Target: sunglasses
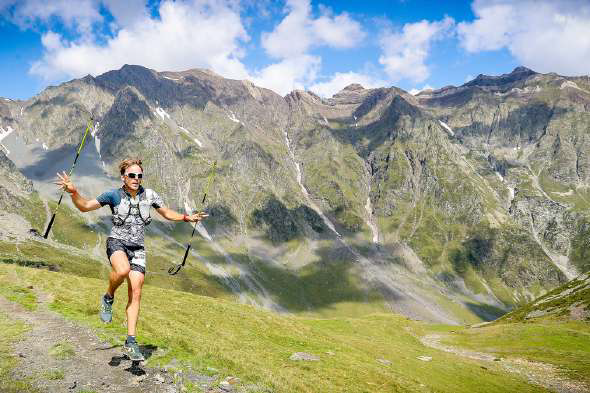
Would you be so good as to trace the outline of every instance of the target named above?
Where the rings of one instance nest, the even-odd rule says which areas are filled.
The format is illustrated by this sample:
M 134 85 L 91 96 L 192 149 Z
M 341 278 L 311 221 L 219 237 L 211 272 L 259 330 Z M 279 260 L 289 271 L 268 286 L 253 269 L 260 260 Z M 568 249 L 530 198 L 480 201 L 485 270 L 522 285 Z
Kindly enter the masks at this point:
M 124 176 L 126 176 L 132 179 L 135 179 L 137 177 L 138 179 L 142 179 L 143 178 L 143 174 L 141 173 L 129 173 Z

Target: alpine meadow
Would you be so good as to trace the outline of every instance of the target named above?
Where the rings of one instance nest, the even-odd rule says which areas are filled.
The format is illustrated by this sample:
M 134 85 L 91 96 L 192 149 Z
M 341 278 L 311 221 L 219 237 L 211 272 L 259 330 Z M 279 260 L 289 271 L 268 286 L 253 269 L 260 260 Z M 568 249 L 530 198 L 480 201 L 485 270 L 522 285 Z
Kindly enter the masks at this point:
M 455 85 L 410 91 L 389 80 L 353 78 L 334 94 L 324 94 L 309 68 L 309 81 L 283 95 L 255 78 L 234 78 L 214 66 L 162 67 L 134 61 L 132 49 L 126 62 L 97 73 L 93 69 L 42 87 L 30 99 L 0 98 L 0 392 L 322 393 L 327 392 L 590 392 L 590 71 L 572 76 L 535 68 L 533 58 L 492 75 L 480 74 Z M 284 65 L 291 59 L 286 53 L 306 44 L 300 60 L 324 45 L 335 51 L 358 46 L 323 30 L 347 26 L 346 34 L 364 38 L 371 30 L 354 25 L 357 16 L 304 1 L 288 1 L 283 21 L 272 32 L 257 34 L 242 20 L 251 39 L 244 49 L 261 45 Z M 416 21 L 438 33 L 413 53 L 404 39 L 422 39 L 408 27 L 381 37 L 380 66 L 395 67 L 386 55 L 394 50 L 418 56 L 453 34 L 463 38 L 491 15 L 484 6 L 507 3 L 482 1 L 470 5 L 478 21 L 468 24 L 445 17 L 440 22 Z M 52 54 L 74 68 L 77 58 L 56 56 L 76 49 L 93 59 L 91 50 L 113 50 L 153 27 L 148 23 L 96 45 L 43 34 L 45 68 Z M 131 214 L 141 218 L 138 251 L 110 243 Z M 0 23 L 8 12 L 23 31 L 51 21 L 40 13 L 31 23 L 16 2 L 0 3 Z M 162 2 L 150 23 L 164 23 L 183 2 Z M 290 48 L 274 35 L 298 23 L 304 19 Z M 514 16 L 520 26 L 496 39 L 519 40 L 530 20 Z M 73 25 L 84 34 L 98 34 L 95 21 L 84 31 L 82 1 Z M 113 23 L 123 23 L 109 1 L 91 1 L 93 9 L 112 12 Z M 461 43 L 471 54 L 491 43 L 482 40 Z M 114 255 L 124 256 L 126 270 L 113 290 L 118 269 Z M 503 50 L 517 60 L 523 59 L 518 44 L 506 44 Z M 251 53 L 230 57 L 249 66 Z M 218 28 L 220 36 L 238 28 L 230 17 L 225 32 Z M 107 189 L 115 191 L 116 202 L 104 202 Z M 301 4 L 311 7 L 307 14 L 296 14 Z M 138 321 L 132 310 L 142 299 Z M 317 68 L 325 71 L 333 64 L 326 60 Z M 177 22 L 179 38 L 188 28 Z M 140 203 L 153 212 L 145 219 Z M 158 42 L 153 42 L 154 57 L 159 56 Z M 288 78 L 286 71 L 278 66 L 278 76 Z M 36 62 L 29 74 L 44 69 Z M 137 293 L 133 277 L 142 279 Z M 539 50 L 538 41 L 525 50 Z M 442 64 L 432 72 L 445 73 Z M 419 64 L 408 72 L 422 72 Z M 579 15 L 590 15 L 585 5 Z

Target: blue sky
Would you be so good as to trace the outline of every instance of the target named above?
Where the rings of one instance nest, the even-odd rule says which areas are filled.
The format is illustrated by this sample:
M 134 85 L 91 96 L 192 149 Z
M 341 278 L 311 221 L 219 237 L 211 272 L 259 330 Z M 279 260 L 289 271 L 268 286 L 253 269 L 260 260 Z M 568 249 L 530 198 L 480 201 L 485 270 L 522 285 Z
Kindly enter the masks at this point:
M 125 63 L 143 65 L 160 71 L 208 68 L 225 77 L 250 80 L 284 95 L 294 89 L 307 89 L 328 97 L 354 81 L 368 87 L 396 85 L 409 91 L 461 84 L 479 74 L 502 74 L 521 64 L 540 72 L 555 72 L 566 75 L 590 75 L 590 2 L 583 0 L 519 0 L 432 1 L 420 0 L 359 1 L 263 0 L 180 0 L 176 1 L 136 0 L 79 0 L 74 4 L 66 0 L 0 0 L 0 96 L 15 99 L 28 99 L 47 86 L 89 74 L 98 75 L 108 70 L 120 68 Z

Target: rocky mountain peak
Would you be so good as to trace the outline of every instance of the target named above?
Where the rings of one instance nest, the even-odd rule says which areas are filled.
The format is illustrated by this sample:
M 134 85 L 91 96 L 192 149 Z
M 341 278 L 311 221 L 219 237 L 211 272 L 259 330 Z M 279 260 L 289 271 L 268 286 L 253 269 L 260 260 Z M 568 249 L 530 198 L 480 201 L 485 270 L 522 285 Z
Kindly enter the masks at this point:
M 517 66 L 511 73 L 511 74 L 520 73 L 526 73 L 531 74 L 535 73 L 534 71 L 524 66 Z
M 463 85 L 464 86 L 492 87 L 498 87 L 509 84 L 522 81 L 533 75 L 536 75 L 537 73 L 523 66 L 520 66 L 515 68 L 512 72 L 508 74 L 504 74 L 497 76 L 492 76 L 483 74 L 479 74 L 475 79 Z
M 367 95 L 370 90 L 365 89 L 363 86 L 357 83 L 353 83 L 345 87 L 340 91 L 338 93 L 334 94 L 332 98 L 328 99 L 332 104 L 361 104 L 364 99 Z
M 135 86 L 149 83 L 155 79 L 157 79 L 157 73 L 154 71 L 144 67 L 136 65 L 126 65 L 119 69 L 107 72 L 94 78 L 105 87 L 115 91 L 126 85 L 133 85 Z
M 343 88 L 341 91 L 359 91 L 364 90 L 364 87 L 361 85 L 357 83 L 353 83 Z

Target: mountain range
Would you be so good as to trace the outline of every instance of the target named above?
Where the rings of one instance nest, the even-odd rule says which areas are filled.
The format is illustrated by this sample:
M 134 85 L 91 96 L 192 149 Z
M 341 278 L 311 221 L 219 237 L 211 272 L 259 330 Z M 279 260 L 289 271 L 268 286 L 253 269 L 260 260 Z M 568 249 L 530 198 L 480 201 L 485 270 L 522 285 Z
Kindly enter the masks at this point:
M 191 228 L 185 224 L 172 224 L 159 220 L 150 225 L 147 236 L 149 283 L 216 297 L 226 297 L 285 313 L 294 312 L 313 315 L 356 315 L 388 310 L 416 319 L 457 324 L 491 320 L 554 289 L 590 269 L 588 250 L 590 191 L 590 78 L 538 73 L 523 67 L 501 76 L 480 75 L 464 85 L 424 91 L 414 95 L 395 87 L 367 89 L 354 83 L 328 99 L 307 91 L 296 90 L 284 97 L 246 81 L 226 79 L 210 71 L 197 69 L 180 72 L 161 72 L 127 64 L 120 69 L 51 86 L 25 102 L 0 98 L 0 259 L 48 267 L 91 277 L 102 277 L 108 269 L 104 246 L 110 220 L 106 209 L 82 215 L 65 199 L 49 241 L 34 235 L 45 228 L 59 194 L 51 182 L 57 171 L 68 170 L 91 115 L 95 124 L 73 174 L 81 194 L 89 198 L 119 185 L 117 165 L 125 157 L 143 158 L 146 185 L 162 195 L 167 205 L 182 212 L 205 208 L 211 215 L 198 229 L 188 266 L 174 279 L 165 273 L 169 266 L 180 262 Z M 217 161 L 218 170 L 206 206 L 199 205 L 212 162 Z

